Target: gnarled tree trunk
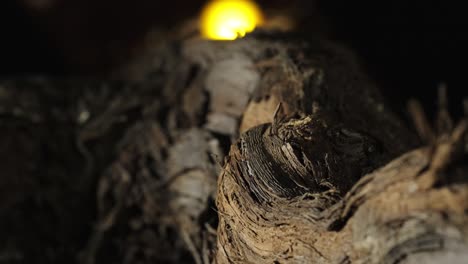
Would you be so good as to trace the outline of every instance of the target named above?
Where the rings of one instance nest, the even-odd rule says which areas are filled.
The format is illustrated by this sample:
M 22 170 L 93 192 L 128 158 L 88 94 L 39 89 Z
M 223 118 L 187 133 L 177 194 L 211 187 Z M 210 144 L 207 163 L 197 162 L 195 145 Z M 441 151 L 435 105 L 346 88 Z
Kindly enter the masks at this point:
M 421 147 L 418 140 L 386 106 L 377 88 L 364 74 L 352 54 L 344 48 L 320 39 L 301 41 L 288 36 L 258 33 L 230 43 L 191 39 L 161 45 L 143 59 L 120 71 L 114 75 L 127 80 L 124 84 L 112 82 L 84 88 L 67 108 L 76 126 L 72 128 L 76 141 L 76 150 L 83 158 L 79 181 L 83 195 L 90 193 L 97 176 L 97 219 L 85 247 L 81 250 L 80 261 L 87 263 L 109 260 L 108 252 L 118 252 L 110 257 L 125 263 L 160 261 L 179 262 L 190 259 L 198 263 L 427 263 L 463 262 L 468 256 L 466 241 L 468 225 L 466 212 L 468 208 L 467 162 L 468 146 L 466 121 L 462 121 L 455 129 L 442 133 L 430 145 Z M 26 104 L 22 113 L 35 112 L 36 116 L 26 114 L 22 116 L 32 122 L 59 118 Z M 13 95 L 3 92 L 4 99 Z
M 465 143 L 466 125 L 462 122 L 457 130 L 433 145 L 416 150 L 417 140 L 387 108 L 376 87 L 366 78 L 352 54 L 337 45 L 318 39 L 304 42 L 259 35 L 232 42 L 215 42 L 192 40 L 182 42 L 181 65 L 192 69 L 192 79 L 180 93 L 182 112 L 174 115 L 198 117 L 197 132 L 211 135 L 189 143 L 194 149 L 183 149 L 188 153 L 204 156 L 198 151 L 228 137 L 232 143 L 217 180 L 216 205 L 219 221 L 216 236 L 216 249 L 209 254 L 201 238 L 185 239 L 197 262 L 213 260 L 219 263 L 351 263 L 442 262 L 461 258 L 466 255 L 465 232 L 466 185 L 459 181 L 466 172 L 466 156 Z M 175 182 L 191 178 L 195 172 L 206 175 L 211 173 L 199 171 L 209 159 L 183 173 Z M 171 159 L 187 165 L 193 159 L 178 152 Z M 199 225 L 199 214 L 192 214 L 181 222 Z M 182 134 L 194 134 L 190 124 Z M 201 175 L 198 194 L 203 193 Z M 184 210 L 173 213 L 180 219 Z M 205 237 L 192 230 L 191 236 Z M 213 194 L 205 191 L 204 201 Z M 187 230 L 186 223 L 176 229 Z M 206 105 L 193 108 L 194 102 Z M 212 176 L 219 173 L 212 167 Z M 173 162 L 167 168 L 174 168 Z

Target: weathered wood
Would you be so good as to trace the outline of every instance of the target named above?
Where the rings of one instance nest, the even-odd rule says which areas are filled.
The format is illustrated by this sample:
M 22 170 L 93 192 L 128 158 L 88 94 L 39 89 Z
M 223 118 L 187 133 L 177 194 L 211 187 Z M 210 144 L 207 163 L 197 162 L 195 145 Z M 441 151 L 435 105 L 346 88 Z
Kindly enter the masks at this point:
M 74 244 L 70 252 L 79 251 L 80 263 L 110 262 L 135 263 L 169 262 L 228 263 L 439 263 L 466 258 L 468 184 L 466 180 L 468 150 L 466 120 L 453 129 L 447 125 L 436 136 L 421 117 L 418 126 L 431 135 L 431 145 L 421 147 L 418 140 L 386 106 L 377 88 L 363 73 L 351 52 L 330 42 L 318 39 L 303 41 L 288 35 L 255 33 L 246 38 L 230 42 L 216 42 L 198 39 L 178 40 L 158 45 L 144 59 L 114 73 L 125 82 L 69 82 L 74 87 L 64 100 L 45 107 L 50 99 L 63 96 L 63 83 L 32 79 L 29 83 L 3 82 L 0 86 L 1 116 L 38 128 L 45 135 L 49 124 L 59 121 L 69 124 L 63 130 L 64 138 L 73 142 L 66 159 L 80 159 L 73 166 L 57 165 L 60 175 L 73 172 L 65 182 L 64 197 L 72 190 L 80 197 L 90 198 L 96 192 L 97 215 L 85 245 Z M 56 203 L 52 209 L 58 215 L 67 210 L 68 203 Z M 19 198 L 14 198 L 8 208 L 20 208 Z M 76 208 L 91 207 L 84 200 Z M 61 190 L 60 183 L 52 183 L 54 189 Z M 65 221 L 64 230 L 74 225 Z M 68 238 L 64 235 L 60 241 L 66 244 Z M 54 197 L 44 203 L 53 205 Z M 43 144 L 53 146 L 52 139 Z M 19 152 L 28 148 L 20 145 Z
M 443 170 L 453 161 L 466 158 L 463 154 L 442 158 L 447 149 L 463 149 L 466 130 L 463 122 L 454 133 L 451 140 L 439 142 L 433 150 L 421 149 L 397 157 L 417 144 L 414 138 L 386 108 L 376 88 L 365 78 L 352 56 L 341 48 L 326 42 L 308 44 L 261 39 L 243 39 L 234 43 L 190 42 L 188 56 L 194 56 L 204 68 L 237 57 L 250 58 L 261 78 L 244 115 L 241 129 L 245 131 L 233 145 L 218 181 L 217 207 L 220 220 L 217 237 L 218 243 L 216 261 L 220 263 L 238 262 L 243 263 L 347 263 L 385 263 L 431 261 L 435 263 L 467 255 L 462 224 L 464 217 L 466 187 L 452 192 L 453 183 L 448 183 L 440 190 L 434 187 L 435 178 L 451 178 L 450 173 L 441 176 L 432 169 L 434 160 L 448 160 L 439 170 Z M 236 74 L 226 69 L 221 74 L 232 76 Z M 452 199 L 456 199 L 457 209 L 451 208 Z M 457 221 L 444 219 L 447 214 L 453 216 Z M 219 82 L 220 89 L 232 88 Z M 265 113 L 265 108 L 270 110 L 267 116 L 257 116 Z M 273 108 L 271 101 L 278 102 L 277 108 Z M 426 176 L 433 181 L 424 184 Z M 443 193 L 451 198 L 442 199 Z M 384 167 L 393 158 L 397 159 Z M 467 172 L 460 168 L 462 174 Z

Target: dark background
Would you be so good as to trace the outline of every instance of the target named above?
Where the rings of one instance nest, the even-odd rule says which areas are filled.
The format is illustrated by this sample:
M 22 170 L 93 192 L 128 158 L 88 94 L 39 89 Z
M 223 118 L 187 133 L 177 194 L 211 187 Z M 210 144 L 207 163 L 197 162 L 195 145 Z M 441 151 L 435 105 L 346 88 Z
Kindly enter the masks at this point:
M 397 111 L 404 115 L 407 100 L 414 97 L 422 101 L 427 111 L 432 115 L 436 108 L 436 88 L 442 81 L 448 85 L 451 112 L 459 118 L 462 114 L 461 100 L 468 95 L 465 80 L 466 73 L 467 23 L 461 1 L 429 1 L 422 3 L 404 0 L 383 1 L 309 0 L 261 0 L 262 7 L 290 11 L 299 19 L 299 29 L 303 31 L 319 27 L 331 38 L 352 48 L 358 55 L 370 76 L 379 84 L 388 100 Z M 153 28 L 173 29 L 187 18 L 196 16 L 204 2 L 200 0 L 175 0 L 169 1 L 147 0 L 134 1 L 112 0 L 2 0 L 0 6 L 0 78 L 36 73 L 60 76 L 73 74 L 98 75 L 105 73 L 117 65 L 124 63 L 138 52 L 139 45 L 147 31 Z

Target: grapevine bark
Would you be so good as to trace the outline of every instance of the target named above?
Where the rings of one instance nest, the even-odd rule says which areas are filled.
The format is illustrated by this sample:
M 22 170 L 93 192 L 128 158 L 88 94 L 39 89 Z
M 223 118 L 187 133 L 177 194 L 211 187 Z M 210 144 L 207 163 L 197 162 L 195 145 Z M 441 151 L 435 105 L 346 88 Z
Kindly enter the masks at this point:
M 3 120 L 11 122 L 3 133 L 34 144 L 6 149 L 7 153 L 29 153 L 25 160 L 39 165 L 41 152 L 49 154 L 52 170 L 38 166 L 35 172 L 22 170 L 19 187 L 29 191 L 28 197 L 9 195 L 0 209 L 5 223 L 23 223 L 24 219 L 15 217 L 26 203 L 40 213 L 45 207 L 60 220 L 62 230 L 72 230 L 77 221 L 92 228 L 78 229 L 87 234 L 83 242 L 73 240 L 77 233 L 61 233 L 43 245 L 54 250 L 65 244 L 69 247 L 43 261 L 48 263 L 66 259 L 67 254 L 75 254 L 79 262 L 166 263 L 439 263 L 459 261 L 468 255 L 466 246 L 468 194 L 467 176 L 467 125 L 464 119 L 453 129 L 450 124 L 425 146 L 387 107 L 375 84 L 367 78 L 353 54 L 344 48 L 323 39 L 304 40 L 278 33 L 257 32 L 245 38 L 230 42 L 219 42 L 196 39 L 172 40 L 159 43 L 142 58 L 115 72 L 110 80 L 100 81 L 31 79 L 20 81 L 3 81 L 0 87 L 0 102 Z M 21 241 L 39 241 L 40 235 L 26 234 L 24 239 L 16 239 L 6 231 L 10 247 L 37 257 L 41 251 L 33 250 Z M 39 203 L 43 190 L 26 184 L 34 174 L 38 182 L 45 182 L 53 192 Z M 46 136 L 50 131 L 61 131 L 53 140 Z M 95 215 L 83 212 L 95 206 L 97 211 Z M 52 229 L 51 220 L 41 224 Z M 70 202 L 62 198 L 70 196 L 77 199 Z M 35 130 L 36 134 L 17 132 Z

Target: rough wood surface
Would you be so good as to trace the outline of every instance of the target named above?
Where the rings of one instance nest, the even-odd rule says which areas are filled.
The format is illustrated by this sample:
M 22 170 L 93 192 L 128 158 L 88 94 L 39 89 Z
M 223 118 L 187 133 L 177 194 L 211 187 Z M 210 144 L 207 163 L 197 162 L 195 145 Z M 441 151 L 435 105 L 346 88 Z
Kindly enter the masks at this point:
M 26 161 L 38 164 L 42 145 L 52 154 L 54 175 L 49 175 L 46 168 L 37 168 L 38 181 L 46 179 L 57 193 L 41 202 L 18 195 L 8 195 L 0 211 L 7 223 L 21 223 L 21 217 L 11 212 L 20 212 L 26 202 L 33 208 L 50 208 L 51 215 L 63 215 L 72 208 L 69 219 L 61 221 L 59 227 L 64 230 L 72 229 L 77 219 L 90 227 L 79 229 L 87 234 L 81 242 L 69 243 L 78 232 L 64 233 L 44 244 L 45 248 L 58 253 L 47 256 L 46 263 L 63 260 L 71 254 L 81 263 L 354 263 L 441 263 L 459 261 L 468 256 L 466 244 L 468 187 L 466 179 L 468 150 L 466 121 L 462 121 L 456 128 L 446 125 L 430 138 L 429 146 L 422 146 L 419 141 L 386 106 L 377 88 L 364 74 L 352 53 L 337 45 L 320 39 L 298 40 L 289 35 L 256 33 L 246 38 L 231 42 L 214 42 L 197 39 L 170 41 L 156 46 L 143 58 L 113 74 L 114 81 L 51 81 L 37 78 L 21 82 L 3 81 L 0 87 L 1 119 L 12 121 L 3 134 L 15 135 L 25 127 L 41 132 L 41 141 L 30 135 L 16 135 L 37 145 L 5 149 L 8 153 L 29 153 Z M 5 231 L 11 251 L 32 256 L 40 255 L 38 250 L 28 251 L 28 244 Z M 62 127 L 59 145 L 46 137 L 47 131 Z M 23 183 L 17 188 L 28 191 L 28 180 L 34 172 L 21 170 Z M 414 111 L 419 127 L 430 130 L 418 111 Z M 82 208 L 92 208 L 95 203 L 96 213 L 78 217 Z M 41 197 L 43 190 L 31 188 L 30 197 Z M 80 197 L 71 205 L 59 197 Z M 55 251 L 61 244 L 68 244 L 63 251 Z M 34 241 L 41 240 L 41 235 L 31 235 Z
M 220 263 L 391 263 L 422 260 L 441 261 L 466 254 L 463 226 L 466 188 L 448 183 L 441 189 L 435 189 L 427 179 L 453 177 L 448 175 L 436 175 L 433 163 L 448 148 L 463 148 L 463 123 L 450 140 L 404 154 L 419 144 L 416 139 L 386 107 L 376 87 L 365 76 L 352 54 L 343 48 L 319 39 L 308 42 L 286 41 L 266 35 L 239 40 L 235 42 L 216 42 L 189 40 L 181 44 L 182 61 L 198 69 L 186 93 L 191 99 L 183 102 L 183 108 L 201 100 L 192 97 L 203 90 L 205 106 L 200 126 L 219 140 L 219 134 L 229 138 L 233 142 L 218 179 L 216 205 L 219 221 L 216 237 L 217 245 L 210 255 L 203 247 L 202 239 L 185 240 L 197 262 L 213 260 Z M 463 155 L 444 159 L 454 161 L 467 157 Z M 458 168 L 457 175 L 466 173 L 465 168 Z M 197 146 L 191 152 L 196 153 L 205 147 Z M 208 140 L 199 140 L 208 146 Z M 186 111 L 194 115 L 198 111 Z

